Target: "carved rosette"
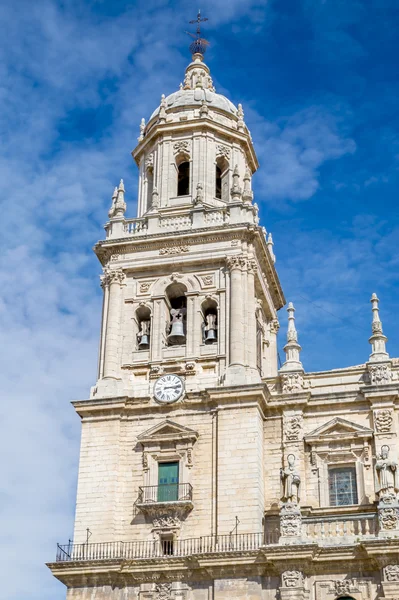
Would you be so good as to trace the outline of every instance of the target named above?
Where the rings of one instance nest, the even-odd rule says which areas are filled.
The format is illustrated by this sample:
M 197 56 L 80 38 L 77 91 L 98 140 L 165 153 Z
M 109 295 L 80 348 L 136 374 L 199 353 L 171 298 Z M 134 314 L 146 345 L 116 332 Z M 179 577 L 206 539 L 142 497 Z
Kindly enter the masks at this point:
M 392 373 L 391 369 L 390 364 L 368 364 L 368 371 L 371 385 L 382 385 L 391 383 L 392 377 Z
M 399 565 L 387 565 L 384 569 L 384 577 L 386 581 L 393 582 L 399 582 Z
M 391 409 L 381 409 L 374 412 L 374 423 L 375 429 L 377 433 L 387 433 L 391 432 L 393 421 L 393 415 Z
M 301 535 L 302 525 L 302 519 L 300 509 L 297 504 L 289 502 L 282 506 L 280 513 L 280 532 L 281 536 L 286 537 L 298 537 Z
M 299 441 L 301 438 L 303 422 L 303 418 L 302 415 L 293 415 L 295 416 L 285 417 L 284 422 L 284 433 L 286 441 Z
M 120 285 L 124 285 L 126 278 L 126 276 L 122 269 L 104 269 L 104 274 L 100 277 L 101 281 L 101 287 L 108 287 L 114 283 L 118 283 Z
M 288 588 L 292 588 L 299 587 L 303 586 L 304 578 L 302 571 L 290 570 L 288 571 L 284 571 L 281 576 L 282 587 Z
M 304 381 L 302 373 L 298 372 L 290 372 L 282 374 L 281 373 L 282 393 L 290 393 L 298 391 L 302 391 L 304 386 Z

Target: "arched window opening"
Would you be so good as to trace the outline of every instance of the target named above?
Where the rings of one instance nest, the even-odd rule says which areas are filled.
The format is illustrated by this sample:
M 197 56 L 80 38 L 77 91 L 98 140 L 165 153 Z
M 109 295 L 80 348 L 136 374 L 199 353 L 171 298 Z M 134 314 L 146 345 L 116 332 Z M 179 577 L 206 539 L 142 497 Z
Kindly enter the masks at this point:
M 218 334 L 218 322 L 217 303 L 211 299 L 207 299 L 202 305 L 203 320 L 202 325 L 202 335 L 203 343 L 207 345 L 213 344 L 217 342 Z
M 186 314 L 187 302 L 185 294 L 187 290 L 183 284 L 179 283 L 174 283 L 167 288 L 166 292 L 170 307 L 169 314 L 170 319 L 167 329 L 167 343 L 172 346 L 177 345 L 184 345 L 186 342 Z
M 216 198 L 221 199 L 222 199 L 222 171 L 219 165 L 216 165 L 216 185 L 215 194 Z
M 223 157 L 219 157 L 216 161 L 215 176 L 215 197 L 227 203 L 229 199 L 229 164 L 227 160 Z
M 178 186 L 177 195 L 180 196 L 189 195 L 190 191 L 190 164 L 187 160 L 178 164 Z
M 145 350 L 149 349 L 150 345 L 151 314 L 150 309 L 144 306 L 140 306 L 136 312 L 136 318 L 138 326 L 137 341 L 137 346 L 138 350 Z
M 152 196 L 154 185 L 154 181 L 153 168 L 148 168 L 146 173 L 147 179 L 147 209 L 149 209 L 152 205 Z

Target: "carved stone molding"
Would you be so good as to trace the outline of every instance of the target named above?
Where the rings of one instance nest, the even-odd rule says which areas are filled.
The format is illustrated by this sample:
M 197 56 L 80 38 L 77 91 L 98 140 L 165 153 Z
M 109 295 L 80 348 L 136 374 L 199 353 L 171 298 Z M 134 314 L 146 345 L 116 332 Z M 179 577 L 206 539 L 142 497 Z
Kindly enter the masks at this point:
M 352 579 L 345 579 L 341 580 L 337 580 L 333 582 L 329 592 L 338 595 L 342 595 L 349 594 L 355 592 L 359 592 L 359 589 L 356 583 L 356 580 Z
M 383 501 L 379 503 L 378 511 L 378 515 L 380 530 L 385 531 L 391 531 L 399 529 L 399 507 L 395 498 L 392 498 L 393 502 L 391 506 L 388 503 L 388 498 L 384 497 Z
M 280 530 L 281 536 L 286 537 L 298 537 L 301 535 L 302 525 L 302 519 L 300 509 L 297 504 L 292 503 L 288 502 L 281 507 L 280 514 Z
M 167 514 L 160 514 L 156 516 L 153 520 L 153 529 L 172 530 L 179 529 L 181 525 L 181 521 L 179 517 L 175 514 L 171 514 L 165 513 Z
M 159 249 L 159 254 L 162 255 L 174 255 L 178 254 L 187 253 L 189 252 L 189 247 L 184 245 L 185 246 L 174 246 L 162 248 Z
M 399 582 L 399 565 L 388 565 L 383 570 L 384 574 L 384 578 L 386 581 L 393 582 Z
M 304 387 L 304 381 L 302 373 L 298 372 L 291 372 L 293 373 L 288 372 L 288 373 L 281 374 L 282 393 L 291 393 L 297 391 L 302 391 Z
M 367 365 L 371 385 L 382 385 L 391 383 L 392 377 L 392 373 L 390 364 L 384 363 L 386 364 L 369 364 Z
M 150 153 L 146 158 L 145 162 L 145 166 L 146 170 L 152 170 L 154 165 L 154 157 L 153 153 Z
M 182 140 L 174 143 L 173 148 L 175 154 L 179 154 L 180 153 L 189 155 L 190 153 L 190 142 L 186 140 Z
M 171 598 L 172 588 L 172 584 L 170 583 L 157 583 L 156 585 L 155 583 L 154 598 L 156 600 L 168 600 Z
M 230 157 L 230 149 L 229 147 L 222 144 L 217 144 L 216 149 L 216 156 L 219 157 L 223 157 L 227 159 L 227 161 Z
M 147 293 L 149 290 L 153 282 L 141 282 L 140 285 L 140 289 L 139 287 L 140 293 Z
M 391 409 L 381 409 L 374 412 L 374 422 L 375 428 L 377 433 L 386 433 L 391 432 L 393 421 L 393 414 Z
M 290 570 L 288 571 L 284 571 L 281 576 L 282 587 L 291 588 L 300 587 L 303 585 L 304 577 L 302 571 Z
M 292 415 L 294 416 L 285 417 L 284 422 L 284 434 L 286 441 L 299 441 L 301 438 L 303 422 L 303 419 L 302 415 Z

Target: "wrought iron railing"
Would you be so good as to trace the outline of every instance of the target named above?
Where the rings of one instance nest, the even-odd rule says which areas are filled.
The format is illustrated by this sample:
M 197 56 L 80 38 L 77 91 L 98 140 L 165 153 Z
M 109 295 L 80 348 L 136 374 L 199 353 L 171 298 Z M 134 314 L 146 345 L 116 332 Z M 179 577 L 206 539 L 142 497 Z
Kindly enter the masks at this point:
M 139 495 L 136 504 L 138 504 L 172 502 L 185 501 L 192 501 L 193 491 L 191 484 L 187 483 L 175 483 L 171 484 L 164 484 L 156 486 L 145 486 L 139 487 Z
M 215 536 L 206 536 L 182 540 L 160 540 L 125 542 L 118 541 L 114 542 L 89 543 L 79 544 L 57 545 L 56 562 L 80 561 L 117 560 L 133 560 L 159 558 L 174 556 L 183 557 L 201 554 L 241 552 L 246 551 L 255 551 L 263 546 L 277 543 L 278 539 L 271 536 L 265 537 L 265 533 L 245 533 L 243 534 L 231 534 Z

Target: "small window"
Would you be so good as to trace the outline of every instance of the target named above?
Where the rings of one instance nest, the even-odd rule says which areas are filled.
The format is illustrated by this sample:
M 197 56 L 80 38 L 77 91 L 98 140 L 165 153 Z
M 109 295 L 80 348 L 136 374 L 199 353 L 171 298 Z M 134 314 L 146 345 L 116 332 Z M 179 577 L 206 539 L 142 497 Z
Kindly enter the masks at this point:
M 336 506 L 353 505 L 358 503 L 358 498 L 356 476 L 356 471 L 355 467 L 343 467 L 341 468 L 329 468 L 329 490 L 330 506 Z
M 222 170 L 219 165 L 216 165 L 216 182 L 215 197 L 218 199 L 222 199 Z
M 178 167 L 178 189 L 177 194 L 178 196 L 189 195 L 190 191 L 190 163 L 187 161 L 181 163 Z

